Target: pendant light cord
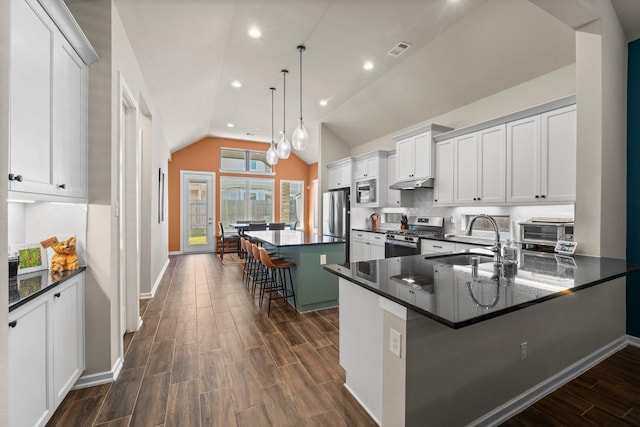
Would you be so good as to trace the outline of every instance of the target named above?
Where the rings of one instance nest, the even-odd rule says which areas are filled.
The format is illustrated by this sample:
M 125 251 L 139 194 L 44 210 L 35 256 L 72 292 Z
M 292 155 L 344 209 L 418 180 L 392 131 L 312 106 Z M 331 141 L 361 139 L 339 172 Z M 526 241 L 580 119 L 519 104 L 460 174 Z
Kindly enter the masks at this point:
M 300 59 L 299 57 L 300 65 L 300 121 L 302 122 L 303 118 L 302 107 L 303 92 L 302 91 L 302 55 L 305 49 L 305 46 L 301 45 L 297 47 L 300 54 Z
M 272 135 L 271 146 L 273 146 L 274 142 L 274 94 L 275 88 L 272 87 L 270 88 L 271 92 L 271 111 L 271 131 Z
M 286 75 L 289 71 L 285 69 L 282 70 L 283 76 L 283 137 L 286 133 Z

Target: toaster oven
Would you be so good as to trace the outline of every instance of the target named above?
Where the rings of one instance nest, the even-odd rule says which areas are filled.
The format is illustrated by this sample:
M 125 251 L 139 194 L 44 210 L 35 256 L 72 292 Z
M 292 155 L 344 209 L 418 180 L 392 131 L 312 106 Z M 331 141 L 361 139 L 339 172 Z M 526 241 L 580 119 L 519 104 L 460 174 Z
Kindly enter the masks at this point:
M 553 246 L 560 240 L 573 240 L 574 228 L 574 222 L 520 222 L 520 243 Z

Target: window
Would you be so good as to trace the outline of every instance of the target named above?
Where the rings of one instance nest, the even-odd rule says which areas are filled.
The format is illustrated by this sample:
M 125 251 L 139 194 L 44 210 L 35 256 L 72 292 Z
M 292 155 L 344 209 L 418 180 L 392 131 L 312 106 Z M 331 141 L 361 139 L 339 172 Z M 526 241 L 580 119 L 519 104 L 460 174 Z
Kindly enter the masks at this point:
M 220 206 L 221 214 L 220 219 L 223 223 L 225 228 L 229 228 L 229 224 L 237 221 L 246 219 L 253 220 L 263 220 L 267 222 L 273 222 L 274 203 L 273 199 L 274 191 L 274 180 L 270 179 L 248 179 L 242 178 L 220 177 Z
M 235 149 L 225 148 L 221 148 L 221 161 L 220 168 L 222 171 L 237 172 L 264 173 L 273 173 L 272 167 L 266 162 L 266 151 L 258 151 Z
M 299 229 L 303 229 L 304 223 L 304 181 L 295 181 L 281 180 L 280 185 L 280 221 L 288 224 L 296 220 Z

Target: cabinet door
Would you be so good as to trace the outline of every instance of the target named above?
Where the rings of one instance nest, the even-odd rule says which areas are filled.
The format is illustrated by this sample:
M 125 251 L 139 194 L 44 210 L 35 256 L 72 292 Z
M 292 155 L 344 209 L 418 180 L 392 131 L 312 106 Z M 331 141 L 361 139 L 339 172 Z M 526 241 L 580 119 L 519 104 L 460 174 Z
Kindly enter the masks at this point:
M 50 377 L 49 354 L 49 349 L 52 342 L 49 332 L 48 312 L 50 298 L 43 297 L 38 301 L 32 301 L 22 309 L 19 309 L 9 315 L 8 347 L 8 426 L 42 426 L 50 416 L 53 410 L 53 403 L 49 396 Z
M 58 195 L 62 196 L 83 198 L 87 198 L 87 152 L 85 104 L 86 94 L 86 66 L 67 41 L 62 36 L 58 35 L 54 46 L 53 115 L 53 134 L 54 160 L 55 183 Z
M 54 293 L 51 307 L 52 315 L 52 331 L 54 344 L 53 349 L 53 376 L 54 402 L 57 406 L 61 402 L 80 376 L 84 369 L 83 320 L 83 286 L 81 277 L 75 277 L 63 285 Z
M 340 187 L 342 179 L 342 169 L 339 167 L 328 168 L 328 185 L 329 189 L 341 188 Z
M 414 148 L 415 156 L 413 160 L 414 164 L 414 177 L 416 178 L 433 177 L 433 145 L 431 137 L 431 132 L 426 132 L 428 133 L 418 135 L 414 137 L 414 142 L 415 146 Z
M 355 179 L 358 179 L 367 177 L 368 171 L 367 165 L 367 161 L 368 160 L 364 159 L 355 162 L 355 169 L 354 176 L 355 174 Z
M 387 198 L 387 206 L 394 207 L 401 207 L 401 190 L 396 190 L 388 189 Z M 388 156 L 388 184 L 391 185 L 397 181 L 396 174 L 396 155 Z
M 370 254 L 370 260 L 377 260 L 384 259 L 385 257 L 385 247 L 383 243 L 382 245 L 378 244 L 371 243 L 369 244 Z
M 396 162 L 396 172 L 398 181 L 410 179 L 414 176 L 414 140 L 410 138 L 396 143 L 396 153 L 397 157 Z
M 530 202 L 539 200 L 540 192 L 540 115 L 508 123 L 506 127 L 507 133 L 507 202 Z
M 10 91 L 10 157 L 9 173 L 22 176 L 22 182 L 10 181 L 10 190 L 46 194 L 58 194 L 54 181 L 51 123 L 52 103 L 52 50 L 54 35 L 54 25 L 35 1 L 17 0 L 11 3 L 11 32 Z
M 541 197 L 542 201 L 561 202 L 575 202 L 576 182 L 576 108 L 575 105 L 541 114 Z
M 368 260 L 370 254 L 369 247 L 369 243 L 364 240 L 353 239 L 352 243 L 352 247 L 350 249 L 350 262 L 356 262 Z
M 436 162 L 434 190 L 434 203 L 438 205 L 448 205 L 453 204 L 454 196 L 454 139 L 443 141 L 436 144 Z
M 377 157 L 372 157 L 360 160 L 355 163 L 355 179 L 370 177 L 375 177 L 379 175 L 378 170 L 379 163 Z
M 478 175 L 478 186 L 476 195 L 478 202 L 487 204 L 504 203 L 506 191 L 505 185 L 506 177 L 506 125 L 500 125 L 495 127 L 479 131 L 477 135 Z
M 454 180 L 454 203 L 459 204 L 473 204 L 477 199 L 477 179 L 478 175 L 477 168 L 478 161 L 477 142 L 477 133 L 472 133 L 455 138 L 455 165 L 454 169 L 455 173 Z

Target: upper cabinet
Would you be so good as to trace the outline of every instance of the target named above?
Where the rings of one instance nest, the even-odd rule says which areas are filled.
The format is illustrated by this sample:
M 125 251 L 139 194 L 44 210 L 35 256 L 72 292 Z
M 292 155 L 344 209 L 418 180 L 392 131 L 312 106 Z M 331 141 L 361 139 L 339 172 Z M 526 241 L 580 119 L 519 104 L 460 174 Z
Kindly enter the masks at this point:
M 451 129 L 435 125 L 428 125 L 397 136 L 393 138 L 396 142 L 396 170 L 397 182 L 412 180 L 429 179 L 435 177 L 434 168 L 434 161 L 435 163 L 433 137 L 442 132 L 450 130 Z
M 454 169 L 454 204 L 493 204 L 505 202 L 505 154 L 506 148 L 505 125 L 500 125 L 458 137 L 454 141 L 455 150 Z
M 352 202 L 355 198 L 355 205 L 362 207 L 385 207 L 387 203 L 388 184 L 387 157 L 388 153 L 385 151 L 376 151 L 353 158 L 355 167 L 354 172 L 354 189 L 355 197 L 352 197 Z
M 11 6 L 10 117 L 9 167 L 9 192 L 30 193 L 30 198 L 52 200 L 62 200 L 60 198 L 87 199 L 87 80 L 88 64 L 97 59 L 97 56 L 64 5 L 54 1 L 46 3 L 47 11 L 36 0 L 15 0 Z M 65 36 L 75 41 L 73 46 Z
M 352 165 L 353 163 L 351 158 L 346 158 L 327 165 L 328 171 L 328 189 L 335 189 L 351 187 L 352 177 Z
M 434 194 L 434 204 L 442 206 L 452 206 L 549 203 L 573 203 L 575 199 L 576 173 L 576 112 L 575 97 L 568 97 L 553 102 L 442 135 L 436 138 L 436 178 Z
M 576 183 L 576 107 L 573 105 L 516 121 L 507 124 L 507 202 L 516 203 L 547 202 L 574 202 Z

